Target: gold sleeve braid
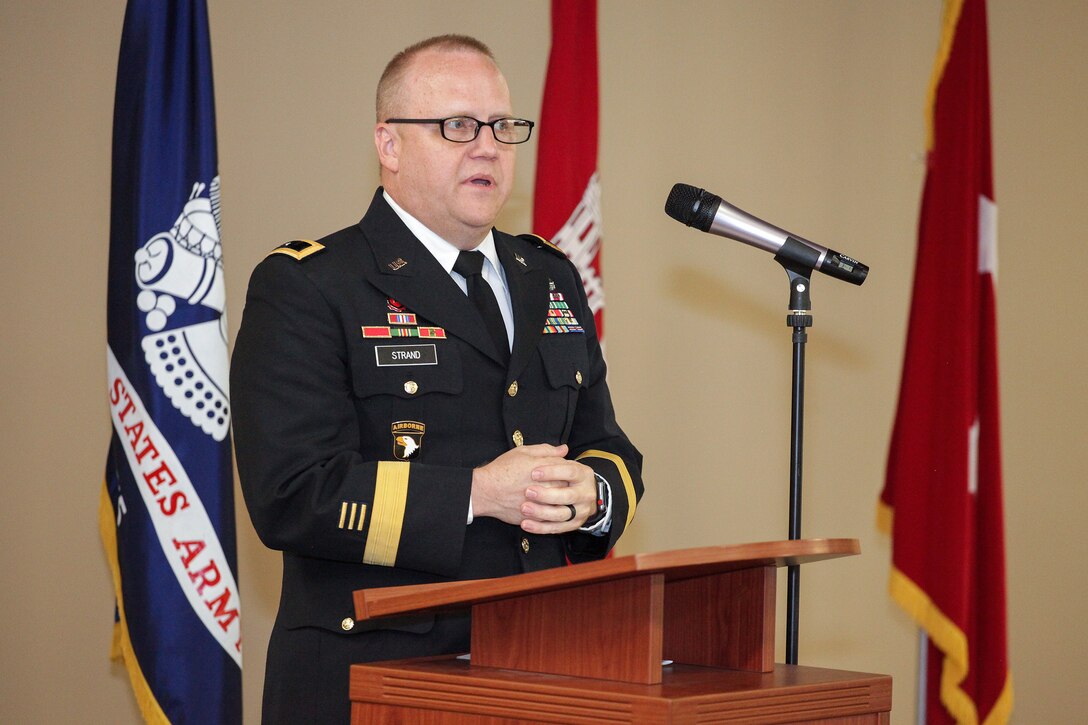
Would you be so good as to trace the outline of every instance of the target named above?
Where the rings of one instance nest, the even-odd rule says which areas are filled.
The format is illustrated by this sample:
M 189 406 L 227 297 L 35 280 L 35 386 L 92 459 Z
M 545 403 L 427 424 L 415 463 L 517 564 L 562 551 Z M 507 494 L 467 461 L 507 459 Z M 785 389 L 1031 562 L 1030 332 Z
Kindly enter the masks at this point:
M 410 464 L 406 462 L 380 461 L 377 468 L 375 492 L 371 515 L 371 520 L 363 559 L 364 563 L 382 566 L 391 566 L 395 565 L 405 513 L 410 469 Z

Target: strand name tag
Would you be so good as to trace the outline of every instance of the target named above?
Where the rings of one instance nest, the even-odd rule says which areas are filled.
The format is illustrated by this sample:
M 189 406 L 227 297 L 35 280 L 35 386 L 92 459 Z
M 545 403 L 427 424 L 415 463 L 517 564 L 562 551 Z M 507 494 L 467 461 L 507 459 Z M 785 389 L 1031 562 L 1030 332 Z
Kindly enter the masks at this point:
M 389 366 L 426 365 L 438 365 L 436 344 L 424 344 L 422 345 L 381 345 L 375 346 L 376 363 L 378 367 Z

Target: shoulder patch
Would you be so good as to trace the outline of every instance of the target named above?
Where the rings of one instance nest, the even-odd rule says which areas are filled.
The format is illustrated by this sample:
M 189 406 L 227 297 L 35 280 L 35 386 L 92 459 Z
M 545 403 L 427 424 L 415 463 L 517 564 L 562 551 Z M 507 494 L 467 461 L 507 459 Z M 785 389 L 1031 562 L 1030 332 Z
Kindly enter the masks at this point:
M 549 241 L 538 235 L 530 233 L 526 233 L 517 236 L 522 239 L 530 243 L 539 248 L 549 250 L 565 259 L 567 258 L 566 253 L 559 247 Z
M 275 254 L 283 254 L 291 257 L 298 261 L 323 250 L 326 247 L 322 244 L 312 240 L 295 240 L 285 243 L 271 251 L 268 256 Z

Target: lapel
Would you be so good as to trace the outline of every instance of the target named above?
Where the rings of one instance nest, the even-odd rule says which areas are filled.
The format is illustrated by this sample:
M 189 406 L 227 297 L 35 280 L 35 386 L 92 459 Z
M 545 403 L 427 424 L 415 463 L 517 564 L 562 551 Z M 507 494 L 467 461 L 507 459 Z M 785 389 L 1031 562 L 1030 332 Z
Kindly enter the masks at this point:
M 414 236 L 385 201 L 379 188 L 366 214 L 358 225 L 368 243 L 371 255 L 367 253 L 367 245 L 358 245 L 356 251 L 359 265 L 368 281 L 389 297 L 405 305 L 407 309 L 445 329 L 448 334 L 460 338 L 500 364 L 500 359 L 477 311 L 449 274 Z M 515 309 L 515 321 L 519 317 Z
M 524 256 L 515 252 L 511 238 L 496 230 L 494 234 L 497 251 L 509 286 L 514 317 L 514 338 L 509 369 L 509 378 L 516 378 L 528 361 L 531 354 L 538 344 L 546 322 L 548 306 L 549 278 L 545 271 L 532 265 Z

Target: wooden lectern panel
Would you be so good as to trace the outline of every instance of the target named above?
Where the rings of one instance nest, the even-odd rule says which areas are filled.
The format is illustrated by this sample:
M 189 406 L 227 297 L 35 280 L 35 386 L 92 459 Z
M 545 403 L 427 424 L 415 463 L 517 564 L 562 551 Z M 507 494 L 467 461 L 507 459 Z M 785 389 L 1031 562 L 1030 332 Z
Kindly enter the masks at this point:
M 472 608 L 471 660 L 476 665 L 649 684 L 661 682 L 663 575 L 657 574 L 478 604 Z
M 665 587 L 663 655 L 665 659 L 689 664 L 769 673 L 774 667 L 776 569 L 769 567 L 762 567 L 669 582 Z

